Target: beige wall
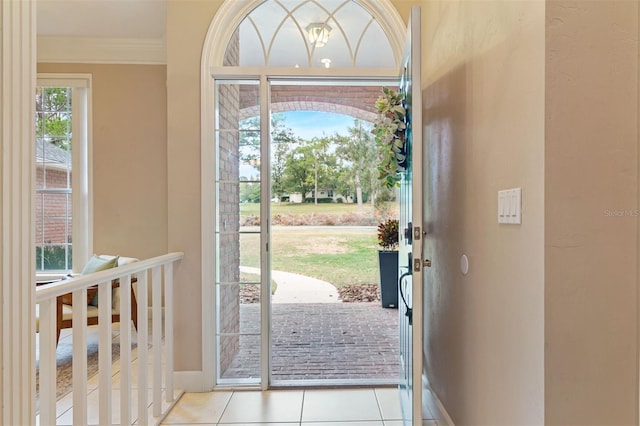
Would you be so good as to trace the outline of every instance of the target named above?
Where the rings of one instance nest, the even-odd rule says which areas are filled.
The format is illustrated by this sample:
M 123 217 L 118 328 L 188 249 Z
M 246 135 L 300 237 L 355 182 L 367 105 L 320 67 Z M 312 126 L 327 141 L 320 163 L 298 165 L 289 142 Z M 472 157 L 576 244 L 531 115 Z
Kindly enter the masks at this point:
M 433 267 L 425 272 L 425 366 L 432 388 L 456 424 L 495 425 L 542 424 L 544 416 L 544 239 L 544 2 L 481 1 L 423 1 L 423 88 L 425 143 L 425 226 L 431 233 L 426 237 L 425 257 L 433 259 Z M 522 225 L 498 225 L 497 220 L 497 191 L 517 187 L 522 189 Z M 468 275 L 462 275 L 459 265 L 462 253 L 468 255 L 470 266 Z
M 547 424 L 637 424 L 638 402 L 637 318 L 638 248 L 638 3 L 629 1 L 590 2 L 548 1 L 546 12 L 546 100 L 545 187 L 545 420 Z
M 168 231 L 169 251 L 185 251 L 185 257 L 176 270 L 176 282 L 180 283 L 181 291 L 175 292 L 175 323 L 176 347 L 189 349 L 176 352 L 175 364 L 177 371 L 202 370 L 201 250 L 200 137 L 200 69 L 203 44 L 210 23 L 222 0 L 169 0 L 167 4 L 167 41 L 168 165 Z
M 38 64 L 38 73 L 92 73 L 93 145 L 94 252 L 146 258 L 167 253 L 167 202 L 166 99 L 166 67 L 162 65 L 107 65 L 85 64 Z

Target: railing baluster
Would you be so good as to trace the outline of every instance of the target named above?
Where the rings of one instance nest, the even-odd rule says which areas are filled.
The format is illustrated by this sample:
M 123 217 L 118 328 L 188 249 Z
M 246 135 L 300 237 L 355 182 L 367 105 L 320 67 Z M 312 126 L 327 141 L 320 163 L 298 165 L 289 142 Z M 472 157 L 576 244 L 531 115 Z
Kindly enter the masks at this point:
M 137 298 L 138 386 L 137 424 L 148 425 L 150 412 L 157 418 L 163 414 L 162 391 L 168 403 L 174 402 L 174 386 L 173 371 L 174 365 L 173 298 L 174 290 L 173 285 L 174 263 L 183 257 L 183 253 L 172 253 L 122 266 L 113 271 L 106 270 L 45 286 L 36 288 L 36 302 L 39 306 L 40 358 L 40 409 L 39 424 L 56 425 L 56 322 L 58 311 L 57 298 L 71 292 L 74 302 L 72 306 L 73 340 L 73 424 L 87 424 L 89 420 L 87 374 L 87 287 L 98 285 L 98 364 L 99 424 L 113 424 L 112 310 L 114 305 L 112 279 L 120 278 L 119 300 L 120 324 L 120 424 L 132 424 L 132 395 L 135 391 L 132 381 L 131 364 L 132 276 L 137 276 L 136 293 Z M 154 351 L 149 355 L 149 319 L 152 323 L 151 343 Z M 148 388 L 152 387 L 153 407 L 149 410 Z M 149 377 L 149 359 L 153 362 L 152 377 Z M 148 291 L 153 292 L 150 305 Z M 151 318 L 148 311 L 151 304 Z M 163 308 L 163 298 L 166 302 Z M 163 355 L 166 361 L 163 365 Z
M 162 382 L 162 299 L 162 283 L 161 270 L 159 266 L 152 267 L 152 327 L 153 331 L 152 336 L 153 364 L 153 416 L 158 418 L 161 414 L 162 402 L 161 400 Z
M 127 275 L 120 278 L 120 304 L 119 308 L 120 316 L 120 395 L 120 425 L 131 425 L 131 409 L 132 405 L 131 400 L 131 276 Z
M 174 397 L 173 382 L 174 358 L 173 347 L 173 263 L 169 263 L 164 265 L 164 298 L 165 302 L 164 305 L 165 319 L 164 323 L 165 327 L 165 354 L 166 358 L 165 367 L 165 396 L 166 402 L 172 402 Z
M 138 344 L 137 355 L 138 363 L 138 424 L 144 426 L 148 425 L 148 334 L 148 288 L 147 283 L 148 269 L 138 274 L 137 290 L 138 324 L 137 332 Z
M 39 369 L 40 425 L 56 425 L 56 298 L 40 301 L 39 312 L 40 317 L 39 320 L 40 339 L 39 346 L 40 355 L 39 364 Z
M 73 309 L 72 322 L 75 325 L 80 324 L 84 326 L 72 327 L 73 350 L 72 367 L 73 389 L 73 423 L 78 425 L 83 424 L 87 424 L 88 415 L 87 408 L 87 335 L 87 327 L 85 326 L 87 319 L 87 288 L 72 292 L 72 305 Z
M 112 308 L 112 294 L 111 281 L 99 283 L 99 301 L 98 305 L 99 313 L 99 390 L 99 424 L 104 425 L 112 425 L 112 326 L 111 322 Z

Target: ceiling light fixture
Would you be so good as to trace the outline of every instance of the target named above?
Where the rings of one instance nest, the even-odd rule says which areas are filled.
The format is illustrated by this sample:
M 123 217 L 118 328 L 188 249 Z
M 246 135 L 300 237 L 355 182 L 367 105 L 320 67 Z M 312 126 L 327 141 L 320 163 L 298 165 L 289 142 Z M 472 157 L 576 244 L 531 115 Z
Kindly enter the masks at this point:
M 309 42 L 317 47 L 321 47 L 325 45 L 329 38 L 331 27 L 324 23 L 310 23 L 306 28 L 308 35 Z

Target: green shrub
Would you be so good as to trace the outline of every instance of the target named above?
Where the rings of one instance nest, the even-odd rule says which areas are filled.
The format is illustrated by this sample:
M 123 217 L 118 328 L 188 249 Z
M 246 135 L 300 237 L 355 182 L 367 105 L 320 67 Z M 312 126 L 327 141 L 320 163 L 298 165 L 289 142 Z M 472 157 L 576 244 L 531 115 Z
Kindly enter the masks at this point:
M 36 270 L 66 270 L 72 268 L 72 246 L 68 246 L 68 269 L 65 260 L 66 253 L 64 245 L 59 246 L 46 245 L 44 246 L 36 246 Z

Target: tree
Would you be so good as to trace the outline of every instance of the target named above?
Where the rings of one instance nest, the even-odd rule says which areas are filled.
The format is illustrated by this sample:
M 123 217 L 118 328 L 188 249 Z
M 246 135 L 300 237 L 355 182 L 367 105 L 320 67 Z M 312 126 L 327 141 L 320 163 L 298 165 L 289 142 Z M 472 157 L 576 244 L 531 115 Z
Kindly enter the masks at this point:
M 330 140 L 325 137 L 321 138 L 315 137 L 308 141 L 302 141 L 300 145 L 292 150 L 286 157 L 284 181 L 287 192 L 300 192 L 304 198 L 308 192 L 314 192 L 314 203 L 318 204 L 318 195 L 320 187 L 326 189 L 333 188 L 338 169 L 335 155 L 329 152 Z
M 38 87 L 36 91 L 36 137 L 45 139 L 54 145 L 66 151 L 71 150 L 71 142 L 67 136 L 71 131 L 71 88 L 60 88 Z
M 299 141 L 290 128 L 286 127 L 284 115 L 275 115 L 272 117 L 271 146 L 271 191 L 274 196 L 281 200 L 286 192 L 284 180 L 286 163 L 287 157 L 293 145 Z
M 290 128 L 286 127 L 285 118 L 283 114 L 273 114 L 271 120 L 271 189 L 273 196 L 281 199 L 285 192 L 283 180 L 286 158 L 290 151 L 292 145 L 299 141 L 298 139 Z M 240 123 L 239 152 L 241 162 L 251 166 L 259 173 L 260 167 L 260 123 L 258 117 L 254 117 L 244 120 Z
M 376 194 L 377 186 L 371 176 L 376 176 L 377 166 L 377 148 L 371 131 L 371 127 L 367 125 L 360 120 L 356 119 L 353 126 L 347 129 L 348 136 L 335 135 L 335 139 L 337 146 L 336 153 L 343 161 L 350 177 L 352 184 L 355 189 L 357 203 L 359 212 L 363 210 L 363 191 L 368 192 L 372 204 Z

